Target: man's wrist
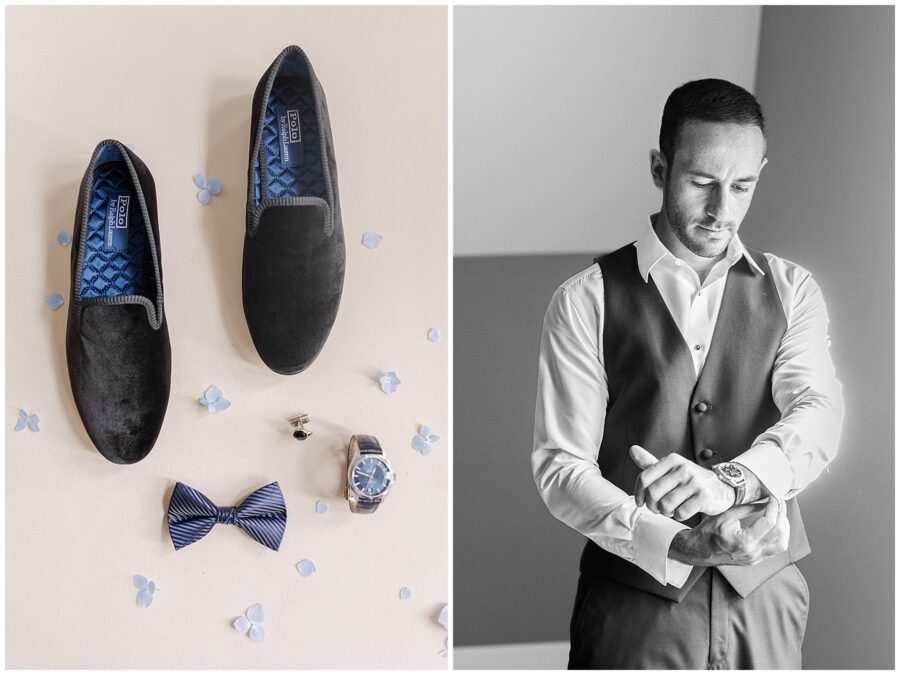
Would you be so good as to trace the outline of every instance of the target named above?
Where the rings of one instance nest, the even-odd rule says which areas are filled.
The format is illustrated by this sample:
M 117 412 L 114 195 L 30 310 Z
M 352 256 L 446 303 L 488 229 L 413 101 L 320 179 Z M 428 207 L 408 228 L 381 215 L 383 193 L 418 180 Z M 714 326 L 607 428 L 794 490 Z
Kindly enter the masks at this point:
M 667 557 L 672 560 L 683 564 L 695 566 L 698 565 L 704 565 L 702 561 L 698 562 L 695 555 L 693 555 L 693 548 L 691 543 L 692 537 L 692 530 L 686 529 L 676 533 L 671 542 Z

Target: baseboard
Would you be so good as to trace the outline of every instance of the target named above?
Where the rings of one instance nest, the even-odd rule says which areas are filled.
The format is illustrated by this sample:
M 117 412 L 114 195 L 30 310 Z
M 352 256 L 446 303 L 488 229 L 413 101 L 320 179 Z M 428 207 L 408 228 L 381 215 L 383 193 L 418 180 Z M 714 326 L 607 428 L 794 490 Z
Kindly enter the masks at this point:
M 568 658 L 569 642 L 558 642 L 527 643 L 473 646 L 455 646 L 453 652 L 454 670 L 473 670 L 477 669 L 494 670 L 566 670 Z

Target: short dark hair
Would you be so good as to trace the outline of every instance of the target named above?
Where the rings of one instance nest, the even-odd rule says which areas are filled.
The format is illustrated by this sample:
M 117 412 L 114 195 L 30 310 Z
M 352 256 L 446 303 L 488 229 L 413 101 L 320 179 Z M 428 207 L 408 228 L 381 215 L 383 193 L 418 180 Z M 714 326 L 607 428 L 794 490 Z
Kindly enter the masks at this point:
M 765 137 L 765 121 L 762 109 L 757 99 L 743 88 L 725 80 L 710 78 L 685 82 L 672 92 L 665 103 L 659 135 L 660 149 L 670 167 L 673 163 L 678 132 L 684 123 L 692 120 L 726 122 L 758 126 Z

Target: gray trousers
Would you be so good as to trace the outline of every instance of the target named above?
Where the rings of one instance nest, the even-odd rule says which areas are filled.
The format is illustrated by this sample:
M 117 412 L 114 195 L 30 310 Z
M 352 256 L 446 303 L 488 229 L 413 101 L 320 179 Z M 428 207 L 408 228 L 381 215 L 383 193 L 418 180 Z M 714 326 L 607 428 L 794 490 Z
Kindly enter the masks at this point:
M 717 570 L 708 569 L 679 604 L 610 580 L 581 575 L 570 627 L 571 643 L 568 669 L 800 669 L 801 649 L 806 627 L 809 605 L 808 585 L 795 565 L 788 565 L 745 598 L 737 594 Z

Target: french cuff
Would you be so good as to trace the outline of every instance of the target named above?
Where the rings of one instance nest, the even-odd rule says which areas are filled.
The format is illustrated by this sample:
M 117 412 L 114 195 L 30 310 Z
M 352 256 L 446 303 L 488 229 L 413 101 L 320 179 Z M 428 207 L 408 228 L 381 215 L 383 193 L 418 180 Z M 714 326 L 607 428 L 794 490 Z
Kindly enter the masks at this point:
M 793 470 L 786 456 L 777 444 L 768 441 L 764 441 L 755 445 L 748 450 L 732 459 L 732 462 L 737 463 L 750 470 L 770 493 L 782 499 L 786 499 L 793 483 Z
M 689 528 L 670 518 L 652 512 L 642 507 L 633 531 L 634 563 L 663 585 L 669 584 L 679 589 L 683 586 L 693 567 L 668 558 L 668 552 L 674 537 L 678 532 Z

